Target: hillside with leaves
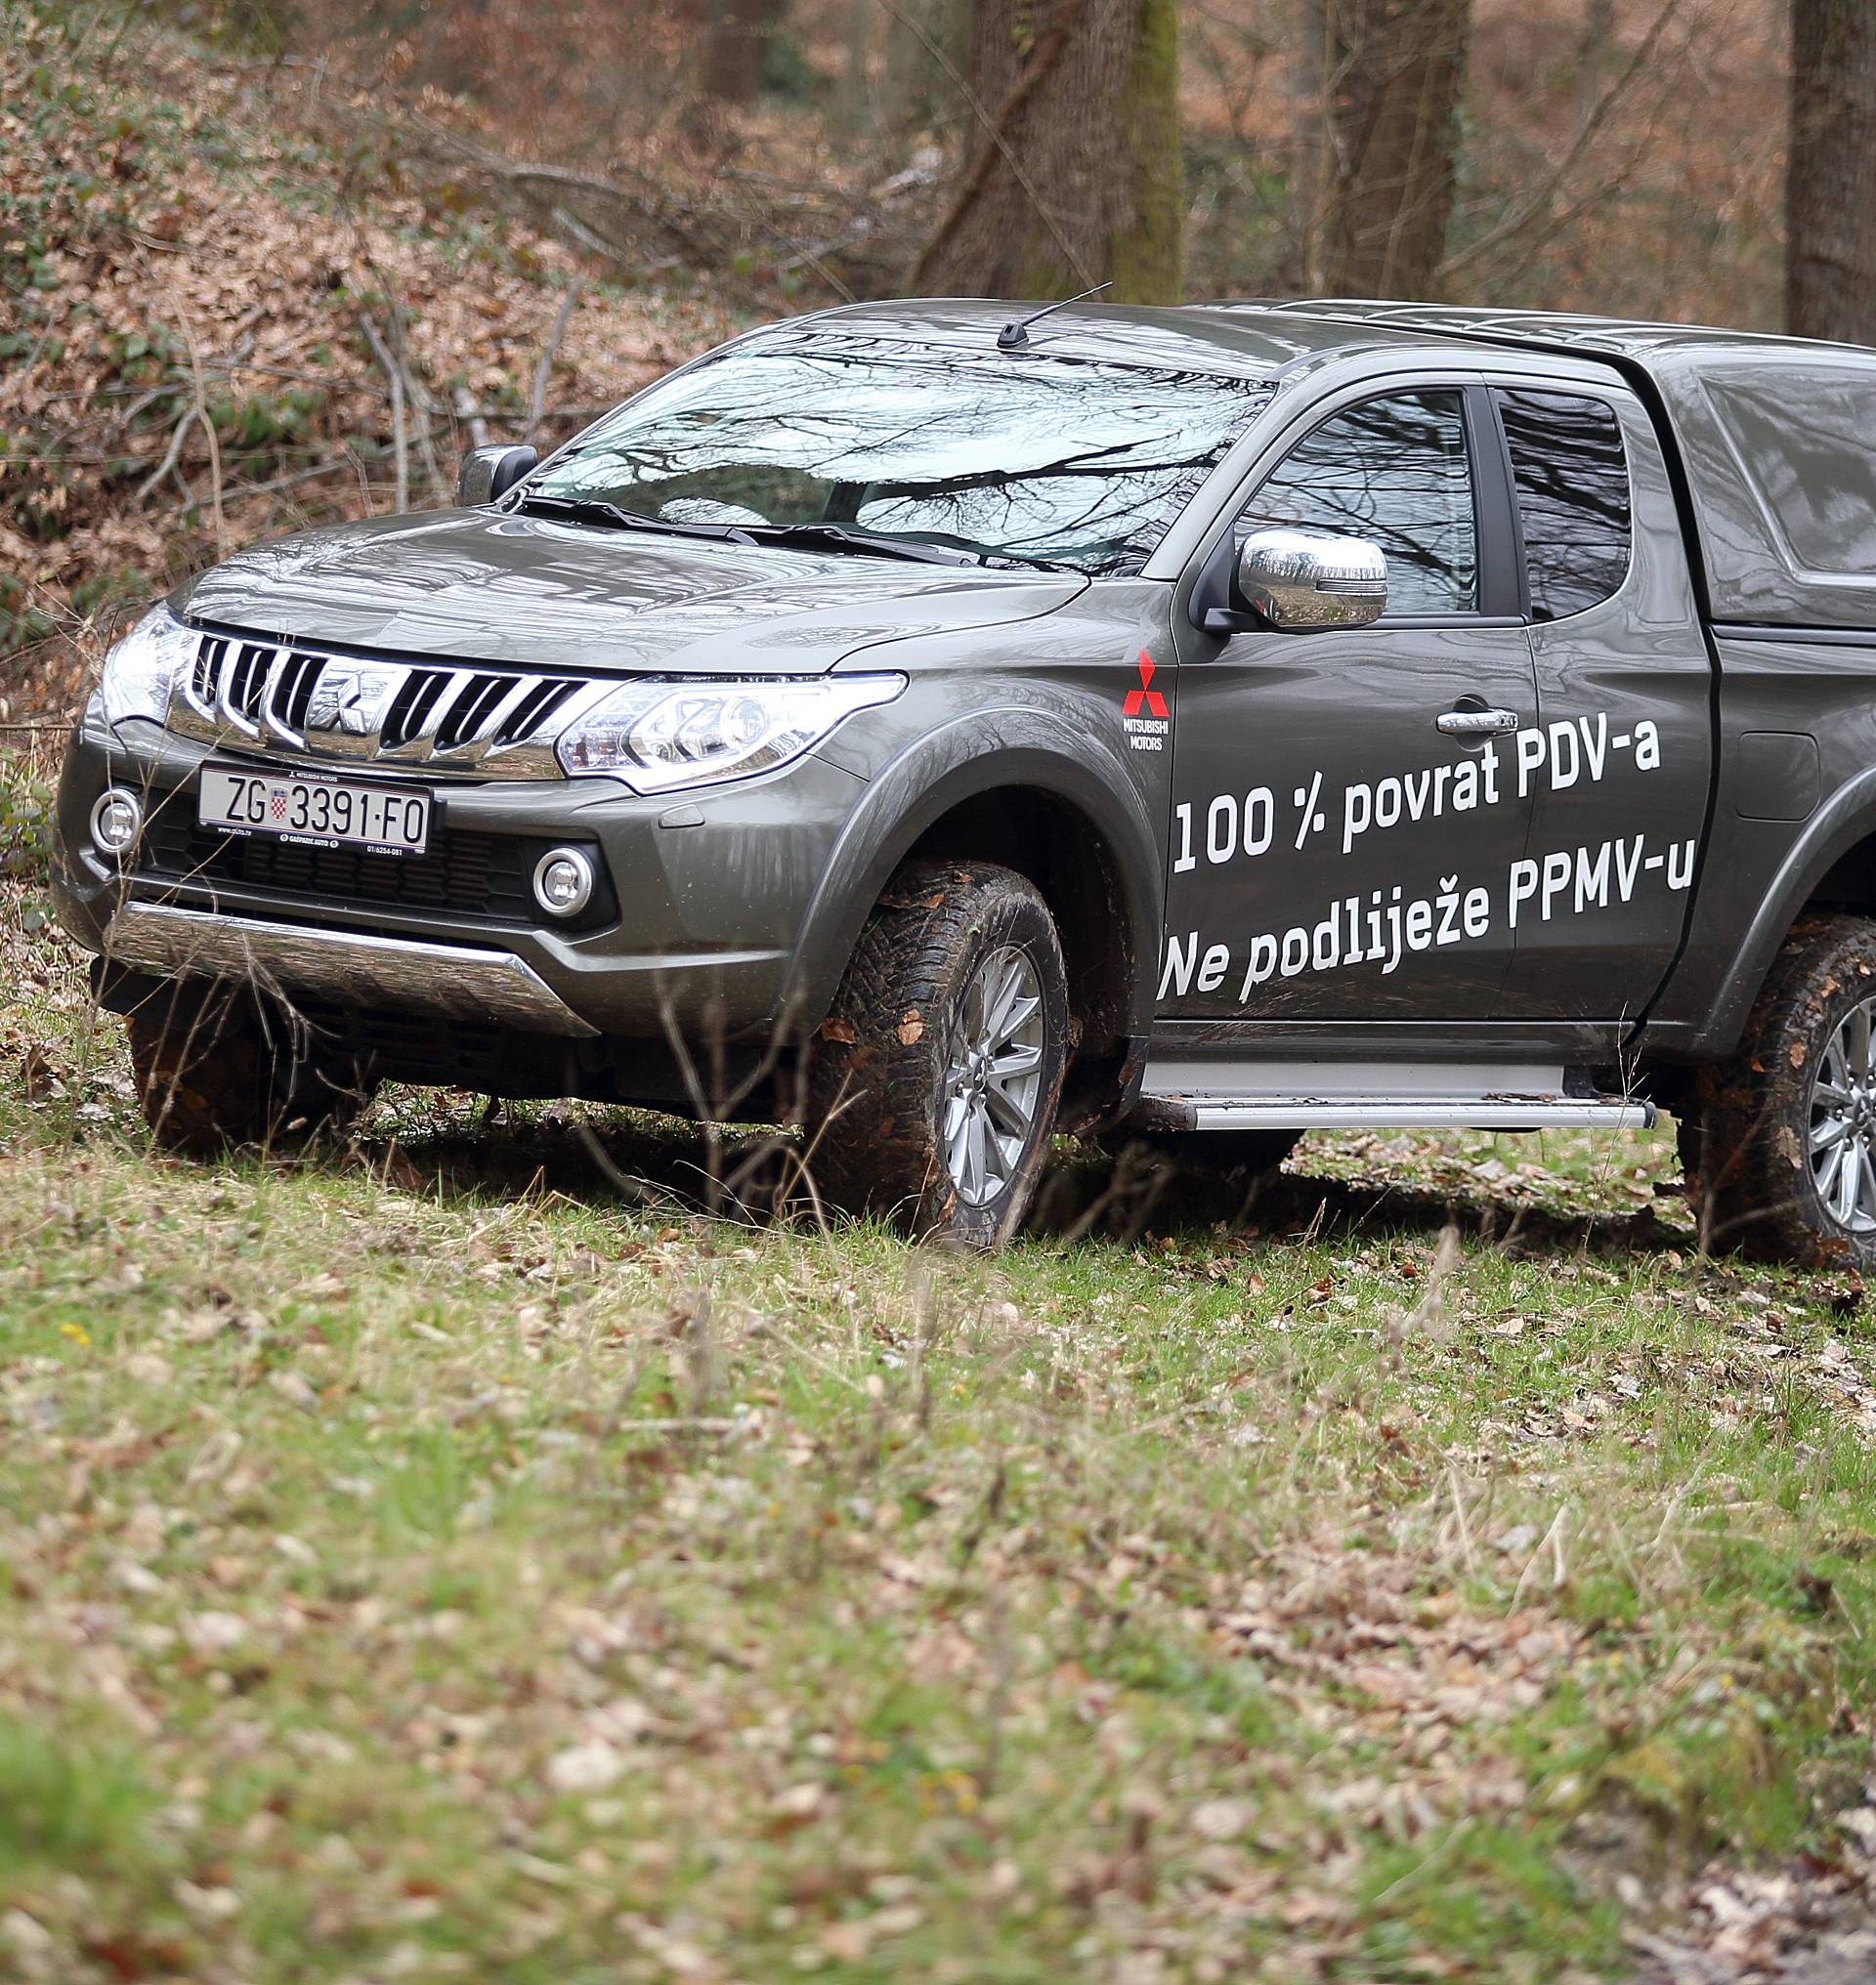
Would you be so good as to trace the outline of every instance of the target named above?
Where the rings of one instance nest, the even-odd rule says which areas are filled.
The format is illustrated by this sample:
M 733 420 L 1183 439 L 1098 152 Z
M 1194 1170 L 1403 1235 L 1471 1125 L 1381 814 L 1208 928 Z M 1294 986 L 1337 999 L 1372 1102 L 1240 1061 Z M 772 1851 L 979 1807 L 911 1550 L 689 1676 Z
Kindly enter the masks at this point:
M 268 79 L 149 28 L 116 32 L 102 10 L 44 10 L 9 0 L 0 9 L 0 721 L 64 710 L 108 623 L 219 552 L 313 523 L 445 499 L 461 450 L 477 439 L 519 440 L 536 423 L 555 438 L 734 326 L 713 307 L 581 283 L 572 250 L 500 217 L 449 212 L 416 197 L 391 156 L 307 138 L 279 110 Z

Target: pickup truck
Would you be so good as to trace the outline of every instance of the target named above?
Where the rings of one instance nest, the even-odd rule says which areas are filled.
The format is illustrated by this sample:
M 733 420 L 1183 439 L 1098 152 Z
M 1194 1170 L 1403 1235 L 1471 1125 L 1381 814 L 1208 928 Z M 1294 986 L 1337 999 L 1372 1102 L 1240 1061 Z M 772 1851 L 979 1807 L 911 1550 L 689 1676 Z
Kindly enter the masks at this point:
M 1668 1110 L 1710 1241 L 1808 1260 L 1876 1260 L 1876 352 L 1718 330 L 1523 313 L 1327 301 L 1032 310 L 937 299 L 851 307 L 758 329 L 673 371 L 549 455 L 498 446 L 466 459 L 456 508 L 327 528 L 247 550 L 181 586 L 114 647 L 71 741 L 59 795 L 56 898 L 108 1009 L 125 1015 L 137 1078 L 158 1139 L 194 1148 L 345 1117 L 384 1078 L 804 1125 L 801 1158 L 827 1199 L 968 1246 L 999 1246 L 1021 1220 L 1053 1133 L 1135 1135 L 1205 1165 L 1270 1167 L 1312 1126 L 1641 1127 Z

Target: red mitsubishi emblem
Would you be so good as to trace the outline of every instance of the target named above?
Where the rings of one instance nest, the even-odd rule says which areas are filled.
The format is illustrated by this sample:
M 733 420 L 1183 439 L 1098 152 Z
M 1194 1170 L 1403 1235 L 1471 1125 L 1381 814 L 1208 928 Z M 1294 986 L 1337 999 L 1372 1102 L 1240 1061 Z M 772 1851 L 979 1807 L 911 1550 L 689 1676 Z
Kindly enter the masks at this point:
M 1170 714 L 1164 696 L 1150 687 L 1156 668 L 1146 651 L 1141 649 L 1138 660 L 1140 687 L 1127 693 L 1123 714 L 1129 717 L 1144 713 L 1166 719 Z

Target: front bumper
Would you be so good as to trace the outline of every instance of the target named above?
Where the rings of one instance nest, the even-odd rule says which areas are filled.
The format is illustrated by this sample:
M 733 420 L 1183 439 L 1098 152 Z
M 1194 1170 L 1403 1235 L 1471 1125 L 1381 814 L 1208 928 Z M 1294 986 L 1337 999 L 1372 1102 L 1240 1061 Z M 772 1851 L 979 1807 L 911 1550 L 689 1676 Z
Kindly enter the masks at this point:
M 128 901 L 114 913 L 106 933 L 105 955 L 115 963 L 172 977 L 237 978 L 268 992 L 313 994 L 363 1008 L 386 1007 L 514 1028 L 525 1033 L 592 1036 L 599 1031 L 571 1010 L 531 966 L 513 953 L 229 916 L 157 903 Z
M 205 761 L 250 764 L 137 720 L 112 729 L 89 712 L 73 736 L 60 784 L 53 882 L 61 921 L 90 950 L 159 973 L 265 977 L 280 990 L 501 1024 L 533 1034 L 664 1039 L 670 1032 L 765 1038 L 786 1019 L 811 1028 L 820 1017 L 779 1013 L 786 967 L 838 834 L 867 787 L 857 775 L 812 754 L 764 778 L 691 794 L 641 798 L 611 780 L 426 781 L 455 848 L 579 842 L 598 852 L 618 905 L 601 928 L 557 927 L 500 889 L 465 910 L 458 895 L 429 903 L 413 868 L 392 898 L 334 886 L 327 868 L 310 888 L 305 867 L 279 862 L 175 861 L 173 853 L 194 829 L 196 775 Z M 121 871 L 92 847 L 87 824 L 94 800 L 110 783 L 141 793 L 150 824 L 129 867 Z

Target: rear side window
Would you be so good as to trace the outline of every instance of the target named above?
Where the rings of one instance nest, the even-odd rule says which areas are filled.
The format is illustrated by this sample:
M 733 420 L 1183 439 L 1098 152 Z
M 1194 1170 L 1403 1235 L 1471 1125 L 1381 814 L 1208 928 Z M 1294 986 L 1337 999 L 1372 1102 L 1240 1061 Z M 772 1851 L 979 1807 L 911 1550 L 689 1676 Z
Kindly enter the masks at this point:
M 1629 478 L 1620 426 L 1612 407 L 1597 399 L 1562 393 L 1501 389 L 1497 395 L 1509 449 L 1524 548 L 1532 617 L 1548 622 L 1578 613 L 1611 597 L 1623 584 L 1631 557 L 1631 517 Z
M 1378 543 L 1387 559 L 1389 614 L 1471 612 L 1478 609 L 1478 552 L 1470 461 L 1460 394 L 1449 390 L 1407 393 L 1361 403 L 1329 419 L 1297 445 L 1264 482 L 1240 522 L 1240 532 L 1267 525 L 1297 526 L 1360 536 Z

